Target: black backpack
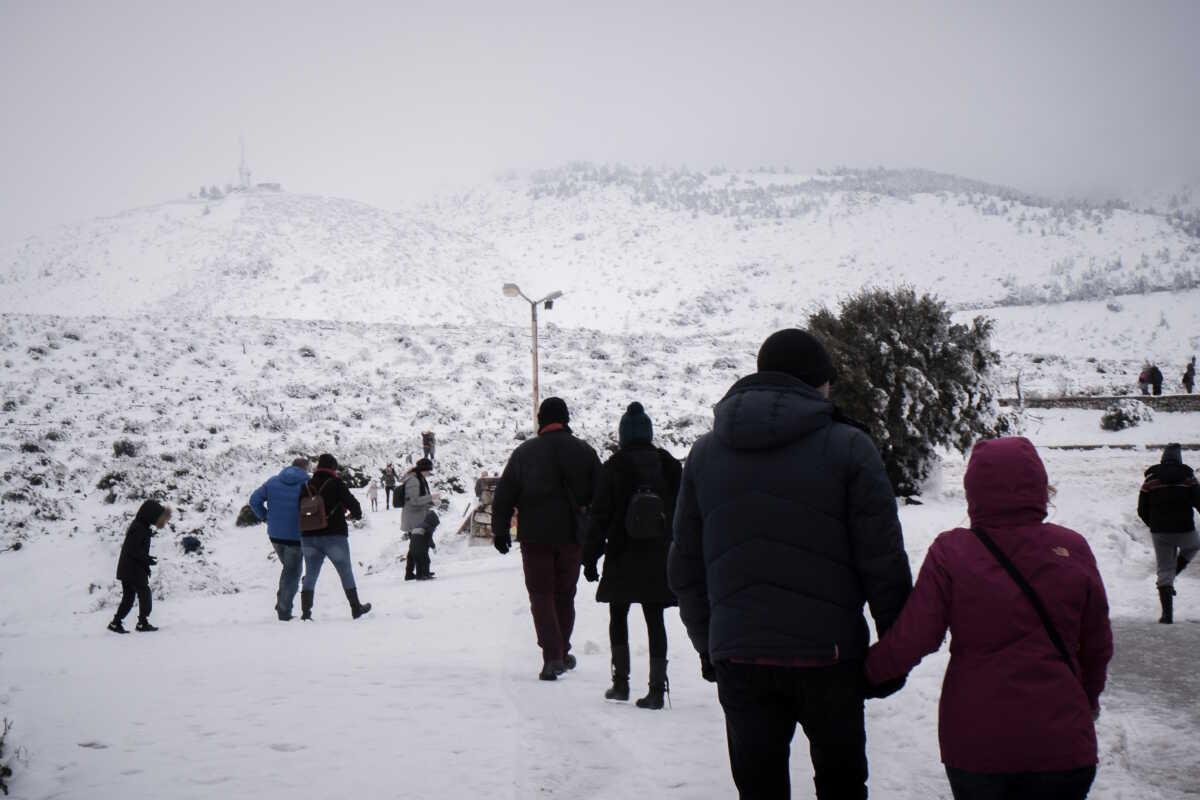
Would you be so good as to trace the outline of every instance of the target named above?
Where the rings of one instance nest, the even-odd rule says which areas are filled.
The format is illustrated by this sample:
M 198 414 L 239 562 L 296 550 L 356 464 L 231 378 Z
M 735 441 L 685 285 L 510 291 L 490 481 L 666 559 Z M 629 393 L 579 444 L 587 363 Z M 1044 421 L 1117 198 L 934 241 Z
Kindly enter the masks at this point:
M 647 540 L 664 538 L 667 534 L 665 503 L 659 494 L 652 487 L 643 487 L 636 490 L 631 498 L 626 512 L 625 527 L 626 533 L 630 540 Z
M 659 469 L 659 479 L 654 481 L 646 481 L 644 475 L 640 476 L 627 507 L 625 518 L 625 533 L 630 540 L 651 540 L 664 538 L 669 534 L 667 522 L 666 505 L 659 491 L 654 484 L 661 484 L 661 465 L 656 462 Z

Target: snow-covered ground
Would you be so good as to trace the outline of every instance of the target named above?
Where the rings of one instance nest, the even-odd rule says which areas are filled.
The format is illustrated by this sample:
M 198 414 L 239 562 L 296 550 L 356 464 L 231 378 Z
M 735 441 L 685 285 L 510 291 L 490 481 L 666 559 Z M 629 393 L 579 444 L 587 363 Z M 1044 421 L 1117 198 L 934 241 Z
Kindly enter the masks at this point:
M 517 559 L 452 536 L 478 471 L 497 469 L 528 425 L 525 331 L 485 326 L 433 327 L 160 317 L 68 319 L 9 315 L 0 329 L 0 355 L 4 360 L 0 490 L 6 520 L 0 549 L 20 540 L 23 549 L 0 553 L 0 714 L 16 722 L 9 744 L 24 750 L 13 780 L 14 797 L 283 797 L 289 794 L 436 797 L 732 797 L 720 710 L 674 613 L 670 614 L 672 710 L 655 714 L 601 699 L 607 680 L 606 609 L 591 602 L 592 586 L 582 585 L 577 632 L 578 671 L 552 686 L 535 681 L 539 661 Z M 448 498 L 432 584 L 404 583 L 396 513 L 370 513 L 351 539 L 362 596 L 377 609 L 353 623 L 333 573 L 320 580 L 315 623 L 278 623 L 271 609 L 278 570 L 261 527 L 236 528 L 233 518 L 251 490 L 298 452 L 334 451 L 343 462 L 372 470 L 415 453 L 420 429 L 439 432 L 439 468 L 433 484 Z M 1053 518 L 1086 534 L 1101 563 L 1121 641 L 1160 647 L 1164 664 L 1186 664 L 1196 645 L 1200 608 L 1200 573 L 1181 576 L 1177 627 L 1159 631 L 1149 538 L 1134 512 L 1141 471 L 1158 456 L 1149 450 L 1056 450 L 1049 445 L 1200 443 L 1200 415 L 1163 413 L 1134 430 L 1112 434 L 1099 429 L 1099 411 L 1030 411 L 1026 431 L 1041 446 L 1057 493 Z M 628 400 L 645 401 L 664 443 L 680 456 L 709 423 L 709 407 L 753 362 L 754 342 L 722 337 L 617 336 L 550 328 L 543 344 L 543 394 L 560 393 L 572 403 L 577 431 L 603 451 Z M 1200 789 L 1189 748 L 1200 726 L 1172 675 L 1118 657 L 1099 730 L 1103 757 L 1095 798 L 1183 798 Z M 945 649 L 920 666 L 901 695 L 868 706 L 873 797 L 905 799 L 949 797 L 936 746 L 936 707 Z M 159 492 L 181 512 L 154 546 L 157 633 L 118 637 L 103 630 L 117 596 L 113 574 L 119 540 L 139 497 Z M 961 456 L 947 455 L 918 505 L 901 509 L 914 568 L 937 533 L 964 520 Z M 793 766 L 795 797 L 812 797 L 807 751 L 798 739 Z M 645 668 L 645 633 L 634 620 L 635 683 Z M 185 556 L 177 542 L 187 532 L 201 536 L 204 553 Z M 117 441 L 132 443 L 134 455 L 114 455 Z

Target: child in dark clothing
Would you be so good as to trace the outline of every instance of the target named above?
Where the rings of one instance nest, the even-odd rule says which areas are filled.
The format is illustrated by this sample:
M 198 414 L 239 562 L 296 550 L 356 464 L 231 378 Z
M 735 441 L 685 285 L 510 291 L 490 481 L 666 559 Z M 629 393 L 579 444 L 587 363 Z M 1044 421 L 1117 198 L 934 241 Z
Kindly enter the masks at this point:
M 139 615 L 136 630 L 146 632 L 158 630 L 147 620 L 151 612 L 152 601 L 149 583 L 151 568 L 157 561 L 150 553 L 150 540 L 155 534 L 154 527 L 163 528 L 172 516 L 170 509 L 153 500 L 147 500 L 141 506 L 126 533 L 119 559 L 116 576 L 121 581 L 123 593 L 121 602 L 113 619 L 108 626 L 109 631 L 122 634 L 128 633 L 123 624 L 123 620 L 130 611 L 136 596 L 139 608 Z
M 429 551 L 436 548 L 433 539 L 434 532 L 440 523 L 440 518 L 432 509 L 425 514 L 420 527 L 416 527 L 410 532 L 409 541 L 409 548 L 406 566 L 406 580 L 428 580 L 435 577 L 431 570 Z

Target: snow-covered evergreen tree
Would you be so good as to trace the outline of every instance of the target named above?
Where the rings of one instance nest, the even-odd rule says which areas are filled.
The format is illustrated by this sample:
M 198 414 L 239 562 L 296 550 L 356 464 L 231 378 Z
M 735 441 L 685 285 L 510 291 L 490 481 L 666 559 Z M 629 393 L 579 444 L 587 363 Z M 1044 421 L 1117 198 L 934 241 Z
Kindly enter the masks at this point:
M 824 340 L 839 374 L 832 388 L 832 399 L 846 414 L 866 423 L 881 453 L 893 486 L 899 496 L 917 494 L 935 459 L 937 447 L 953 447 L 965 453 L 977 438 L 1007 430 L 1010 421 L 999 415 L 989 378 L 1000 357 L 990 344 L 993 322 L 978 316 L 970 325 L 954 324 L 945 303 L 928 294 L 918 296 L 911 287 L 896 290 L 866 289 L 844 301 L 837 313 L 823 308 L 809 319 L 809 329 Z

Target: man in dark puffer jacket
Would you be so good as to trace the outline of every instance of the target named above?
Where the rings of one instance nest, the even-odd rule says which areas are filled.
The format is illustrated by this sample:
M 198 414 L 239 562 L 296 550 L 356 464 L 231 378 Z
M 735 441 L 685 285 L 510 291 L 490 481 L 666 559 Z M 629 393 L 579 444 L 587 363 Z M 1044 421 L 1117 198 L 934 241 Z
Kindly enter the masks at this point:
M 1139 494 L 1138 515 L 1151 529 L 1157 563 L 1157 585 L 1162 611 L 1160 623 L 1169 624 L 1173 623 L 1173 603 L 1175 578 L 1200 551 L 1200 536 L 1195 529 L 1193 509 L 1200 509 L 1200 486 L 1192 469 L 1183 463 L 1181 446 L 1172 442 L 1164 450 L 1160 464 L 1152 466 L 1145 471 L 1145 479 Z
M 836 412 L 827 395 L 835 372 L 824 346 L 804 330 L 783 330 L 767 338 L 758 356 L 759 372 L 736 383 L 716 408 L 714 430 L 697 440 L 686 462 L 675 518 L 668 576 L 690 638 L 703 659 L 711 659 L 725 716 L 733 776 L 742 798 L 787 797 L 790 791 L 788 754 L 797 721 L 810 739 L 817 798 L 866 798 L 867 769 L 861 672 L 870 639 L 862 605 L 868 603 L 880 634 L 899 616 L 913 583 L 904 548 L 894 495 L 878 452 L 865 431 Z M 898 690 L 901 680 L 874 696 Z

